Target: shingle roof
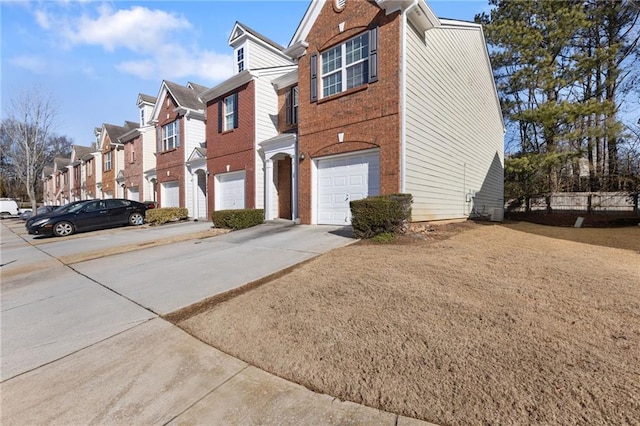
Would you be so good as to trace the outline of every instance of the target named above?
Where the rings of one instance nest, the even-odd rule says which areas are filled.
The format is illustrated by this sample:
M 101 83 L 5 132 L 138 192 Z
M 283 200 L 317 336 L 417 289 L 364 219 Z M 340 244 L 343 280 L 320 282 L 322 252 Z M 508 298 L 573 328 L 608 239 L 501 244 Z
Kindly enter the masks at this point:
M 203 110 L 207 106 L 198 99 L 198 94 L 203 91 L 197 91 L 187 87 L 165 80 L 164 82 L 172 96 L 173 96 L 178 106 L 194 110 Z
M 103 126 L 109 136 L 111 143 L 117 143 L 118 139 L 128 132 L 139 127 L 138 123 L 131 122 L 129 121 L 125 121 L 125 126 L 119 126 L 105 123 Z
M 91 146 L 87 147 L 87 146 L 74 145 L 71 147 L 75 150 L 76 154 L 76 158 L 79 159 L 95 150 L 95 146 Z
M 141 100 L 144 102 L 155 104 L 157 100 L 157 98 L 153 96 L 141 93 L 139 95 Z
M 274 41 L 264 36 L 251 28 L 240 22 L 236 21 L 236 24 L 240 26 L 245 30 L 251 34 L 256 37 L 280 51 L 284 51 L 285 47 Z
M 190 86 L 199 94 L 209 89 L 208 88 L 208 87 L 201 85 L 197 83 L 192 82 L 188 82 L 186 86 Z

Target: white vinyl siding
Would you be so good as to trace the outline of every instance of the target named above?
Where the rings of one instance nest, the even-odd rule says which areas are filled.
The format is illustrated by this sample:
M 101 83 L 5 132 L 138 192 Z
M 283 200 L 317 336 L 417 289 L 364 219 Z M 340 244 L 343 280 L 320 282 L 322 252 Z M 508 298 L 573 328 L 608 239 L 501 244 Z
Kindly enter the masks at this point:
M 480 29 L 444 27 L 419 33 L 409 25 L 407 30 L 406 135 L 405 192 L 413 194 L 412 221 L 418 221 L 468 217 L 474 208 L 479 213 L 490 213 L 493 208 L 503 208 L 503 146 L 504 136 L 500 113 L 495 97 L 491 71 L 486 56 Z M 469 203 L 467 194 L 476 194 Z
M 255 112 L 256 122 L 256 144 L 255 148 L 254 159 L 256 166 L 255 181 L 256 189 L 255 194 L 256 208 L 264 208 L 264 162 L 259 153 L 260 146 L 257 144 L 278 135 L 278 131 L 272 117 L 277 116 L 278 112 L 277 96 L 271 83 L 272 79 L 285 73 L 279 73 L 268 77 L 255 80 L 256 96 Z
M 292 65 L 292 62 L 281 55 L 274 52 L 272 47 L 268 47 L 253 40 L 249 39 L 244 45 L 245 49 L 244 51 L 245 59 L 245 69 L 250 69 L 254 70 L 284 65 Z
M 206 129 L 205 122 L 202 120 L 192 118 L 184 121 L 184 132 L 183 139 L 185 146 L 184 153 L 186 162 L 189 155 L 193 152 L 196 147 L 200 147 L 206 140 Z M 194 217 L 198 213 L 193 210 L 195 193 L 193 183 L 187 182 L 185 190 L 185 205 L 183 206 L 188 208 L 190 217 Z M 185 164 L 184 173 L 185 176 L 189 176 L 190 174 Z

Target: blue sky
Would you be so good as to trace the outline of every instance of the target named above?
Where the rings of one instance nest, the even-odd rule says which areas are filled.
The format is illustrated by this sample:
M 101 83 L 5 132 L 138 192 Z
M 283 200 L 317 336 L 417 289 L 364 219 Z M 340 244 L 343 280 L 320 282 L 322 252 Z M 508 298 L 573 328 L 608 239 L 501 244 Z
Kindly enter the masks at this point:
M 282 45 L 287 45 L 309 4 L 309 0 L 269 1 L 86 1 L 0 1 L 1 29 L 1 98 L 2 118 L 6 117 L 11 98 L 18 96 L 18 91 L 38 86 L 54 98 L 58 112 L 55 133 L 68 136 L 78 145 L 88 145 L 94 141 L 93 129 L 107 123 L 122 125 L 125 120 L 138 121 L 136 100 L 139 93 L 157 96 L 163 78 L 183 85 L 190 81 L 211 87 L 229 77 L 232 71 L 232 51 L 227 42 L 234 23 L 239 21 Z M 438 17 L 472 21 L 476 13 L 488 10 L 487 1 L 426 0 Z

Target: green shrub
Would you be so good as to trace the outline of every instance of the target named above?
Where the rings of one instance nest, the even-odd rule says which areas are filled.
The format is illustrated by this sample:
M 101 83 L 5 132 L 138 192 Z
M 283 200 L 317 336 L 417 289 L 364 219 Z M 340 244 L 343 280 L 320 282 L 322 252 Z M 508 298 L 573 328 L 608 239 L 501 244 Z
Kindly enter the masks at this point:
M 240 209 L 238 210 L 224 210 L 214 211 L 212 214 L 212 221 L 215 227 L 236 230 L 247 228 L 261 224 L 264 222 L 264 209 Z
M 188 218 L 188 208 L 169 207 L 164 208 L 157 208 L 151 209 L 146 211 L 145 217 L 147 222 L 154 225 L 158 225 L 173 221 L 184 220 Z
M 393 194 L 383 196 L 369 197 L 361 200 L 351 201 L 350 206 L 352 217 L 353 231 L 356 238 L 370 238 L 378 234 L 406 232 L 411 220 L 411 208 L 412 196 L 409 194 Z

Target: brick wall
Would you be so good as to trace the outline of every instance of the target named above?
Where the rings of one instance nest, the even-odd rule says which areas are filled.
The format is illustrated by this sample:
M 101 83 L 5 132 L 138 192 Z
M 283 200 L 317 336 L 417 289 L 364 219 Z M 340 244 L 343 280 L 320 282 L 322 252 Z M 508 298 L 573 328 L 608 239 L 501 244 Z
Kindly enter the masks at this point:
M 116 169 L 116 148 L 110 145 L 110 139 L 108 133 L 105 137 L 102 148 L 102 193 L 111 193 L 114 198 L 116 194 L 116 176 L 118 172 Z M 108 152 L 111 152 L 111 169 L 107 171 L 106 164 L 106 157 Z
M 148 194 L 144 194 L 143 162 L 142 135 L 138 135 L 138 136 L 125 144 L 124 153 L 125 157 L 124 166 L 124 180 L 126 188 L 137 187 L 140 194 L 140 200 L 143 201 L 148 198 Z M 135 152 L 135 159 L 132 163 L 132 152 Z
M 93 157 L 84 163 L 86 180 L 85 178 L 85 197 L 93 199 L 98 198 L 96 194 L 96 175 L 95 171 L 97 166 L 95 165 L 96 161 L 94 157 Z M 90 175 L 87 171 L 89 166 L 93 172 Z
M 207 151 L 207 168 L 210 174 L 208 184 L 208 204 L 209 211 L 214 211 L 215 195 L 215 174 L 246 170 L 245 208 L 255 208 L 255 175 L 256 171 L 255 156 L 255 85 L 252 81 L 235 90 L 212 100 L 207 103 L 207 118 L 206 129 Z M 218 134 L 218 101 L 234 93 L 238 91 L 238 112 L 239 116 L 238 127 Z
M 161 184 L 172 181 L 179 181 L 179 202 L 181 207 L 186 207 L 186 196 L 184 188 L 185 178 L 185 164 L 186 159 L 184 151 L 184 120 L 173 110 L 178 106 L 175 101 L 168 93 L 165 98 L 161 100 L 161 105 L 158 117 L 158 123 L 156 126 L 156 133 L 162 135 L 158 130 L 163 126 L 179 119 L 180 145 L 178 148 L 166 151 L 158 152 L 156 158 L 156 168 L 158 187 L 158 203 L 162 206 L 162 198 Z M 161 147 L 161 139 L 156 141 Z
M 309 45 L 306 55 L 300 59 L 298 72 L 300 97 L 299 116 L 299 152 L 304 153 L 307 158 L 300 163 L 299 182 L 299 210 L 302 223 L 311 223 L 311 200 L 311 170 L 311 160 L 328 155 L 345 153 L 374 148 L 380 148 L 380 193 L 398 192 L 400 187 L 400 85 L 399 76 L 400 54 L 400 20 L 397 12 L 388 16 L 373 3 L 362 1 L 348 2 L 343 12 L 335 12 L 331 2 L 326 3 L 307 38 Z M 379 80 L 324 99 L 319 89 L 319 101 L 310 103 L 310 56 L 335 46 L 369 29 L 374 25 L 378 26 L 378 48 Z M 344 133 L 344 142 L 338 143 L 338 133 Z M 338 31 L 341 22 L 345 23 L 343 32 Z

